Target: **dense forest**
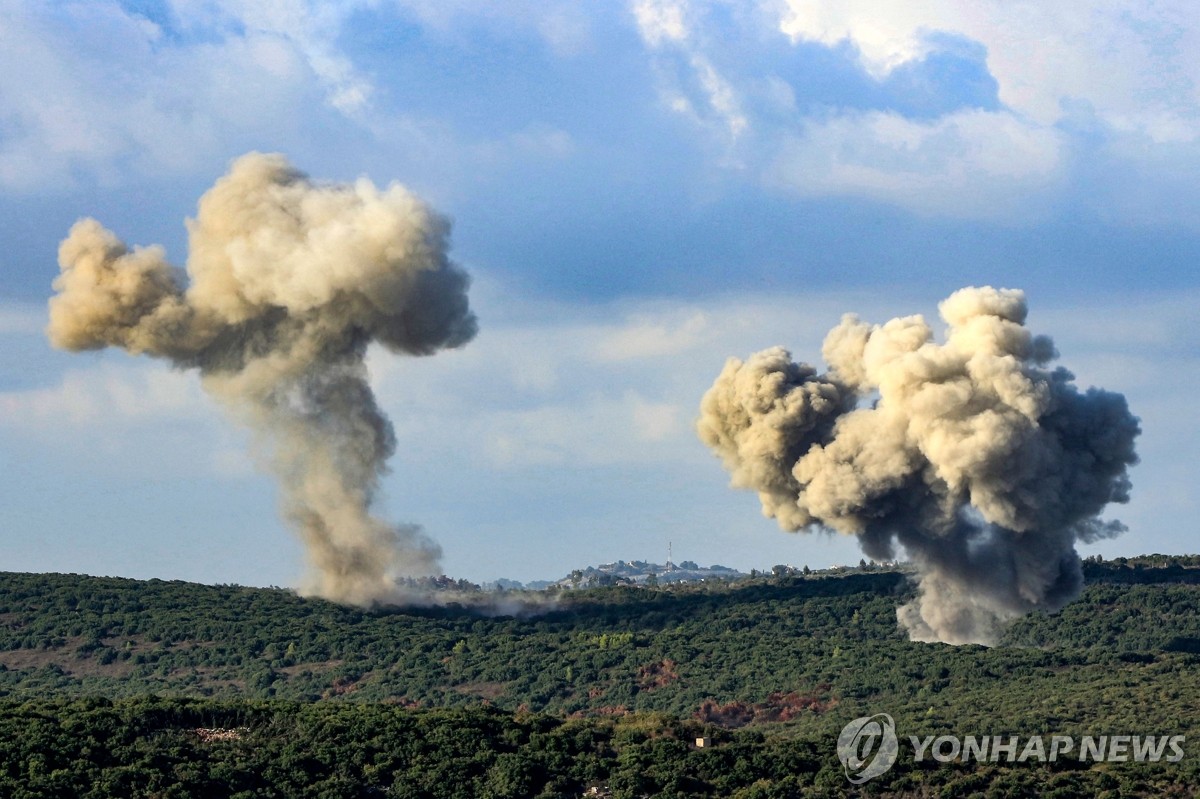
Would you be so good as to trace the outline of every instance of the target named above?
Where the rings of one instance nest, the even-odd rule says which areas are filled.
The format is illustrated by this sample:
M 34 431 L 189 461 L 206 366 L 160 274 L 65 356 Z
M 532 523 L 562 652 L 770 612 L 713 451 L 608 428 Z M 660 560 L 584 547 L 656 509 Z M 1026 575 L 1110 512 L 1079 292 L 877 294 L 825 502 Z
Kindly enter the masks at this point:
M 1193 796 L 1200 776 L 1200 557 L 1152 556 L 1087 564 L 1084 596 L 1056 615 L 1034 614 L 1015 623 L 997 648 L 912 643 L 896 627 L 895 608 L 912 596 L 904 573 L 867 568 L 838 575 L 782 575 L 725 583 L 493 594 L 460 604 L 421 608 L 353 609 L 281 590 L 62 575 L 0 574 L 0 795 L 13 797 L 356 796 L 430 797 L 641 796 L 685 797 L 932 796 Z M 1185 735 L 1184 760 L 1172 763 L 941 763 L 901 756 L 890 773 L 857 788 L 848 782 L 834 749 L 839 730 L 852 718 L 888 712 L 902 735 Z

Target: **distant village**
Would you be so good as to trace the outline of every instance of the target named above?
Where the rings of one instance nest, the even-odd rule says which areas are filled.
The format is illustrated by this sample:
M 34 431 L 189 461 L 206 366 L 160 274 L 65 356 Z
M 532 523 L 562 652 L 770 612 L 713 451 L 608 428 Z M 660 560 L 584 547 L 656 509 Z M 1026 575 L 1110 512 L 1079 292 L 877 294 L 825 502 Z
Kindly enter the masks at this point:
M 484 584 L 484 590 L 570 590 L 610 586 L 633 586 L 650 587 L 686 583 L 713 581 L 732 581 L 770 577 L 787 577 L 840 574 L 855 571 L 869 571 L 895 568 L 897 564 L 893 562 L 882 563 L 860 560 L 858 566 L 837 565 L 826 569 L 811 569 L 807 566 L 776 565 L 766 570 L 753 569 L 748 573 L 718 564 L 703 566 L 687 559 L 677 564 L 669 560 L 662 564 L 630 559 L 575 570 L 563 578 L 553 581 L 533 581 L 526 583 L 505 579 Z
M 489 593 L 515 591 L 543 591 L 551 593 L 610 586 L 642 587 L 646 588 L 688 583 L 834 576 L 865 572 L 890 571 L 909 571 L 913 569 L 910 563 L 892 560 L 880 562 L 862 559 L 855 565 L 837 565 L 813 570 L 808 565 L 798 566 L 779 564 L 763 570 L 753 569 L 748 573 L 717 564 L 705 567 L 687 559 L 677 564 L 669 559 L 663 564 L 637 560 L 619 561 L 575 570 L 558 580 L 538 580 L 526 582 L 503 578 L 481 584 L 445 576 L 405 579 L 403 583 L 425 591 L 445 591 L 463 593 Z M 1126 571 L 1134 573 L 1143 567 L 1189 569 L 1200 568 L 1200 556 L 1149 555 L 1132 558 L 1117 557 L 1106 561 L 1099 553 L 1083 558 L 1085 573 L 1108 567 L 1109 579 Z

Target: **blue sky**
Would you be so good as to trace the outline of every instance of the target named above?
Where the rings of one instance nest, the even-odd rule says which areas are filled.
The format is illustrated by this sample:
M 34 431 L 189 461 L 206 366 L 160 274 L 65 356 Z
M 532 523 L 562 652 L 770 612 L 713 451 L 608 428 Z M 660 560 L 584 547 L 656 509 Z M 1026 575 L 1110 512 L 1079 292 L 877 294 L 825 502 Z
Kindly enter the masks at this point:
M 212 406 L 193 376 L 116 352 L 71 355 L 51 350 L 42 334 L 58 244 L 77 217 L 94 216 L 130 243 L 162 243 L 176 264 L 186 259 L 184 219 L 233 158 L 249 150 L 279 151 L 317 179 L 401 181 L 454 218 L 453 256 L 472 273 L 481 333 L 466 349 L 416 361 L 371 354 L 374 384 L 399 436 L 383 507 L 392 519 L 419 522 L 444 546 L 446 572 L 473 579 L 554 577 L 587 563 L 628 558 L 663 560 L 669 540 L 678 558 L 747 568 L 858 561 L 851 540 L 784 534 L 760 516 L 754 496 L 728 489 L 726 475 L 691 433 L 699 398 L 728 357 L 783 343 L 800 359 L 817 360 L 823 334 L 848 310 L 878 322 L 913 312 L 936 316 L 936 303 L 961 285 L 990 284 L 1026 289 L 1036 332 L 1051 334 L 1078 381 L 1125 393 L 1144 425 L 1131 505 L 1111 509 L 1130 532 L 1087 549 L 1109 555 L 1195 551 L 1197 424 L 1200 195 L 1200 23 L 1188 2 L 1118 4 L 1097 0 L 1019 8 L 997 0 L 886 5 L 865 0 L 556 2 L 428 0 L 193 0 L 0 3 L 0 568 L 290 585 L 302 570 L 300 548 L 277 518 L 274 484 L 256 470 L 247 435 Z

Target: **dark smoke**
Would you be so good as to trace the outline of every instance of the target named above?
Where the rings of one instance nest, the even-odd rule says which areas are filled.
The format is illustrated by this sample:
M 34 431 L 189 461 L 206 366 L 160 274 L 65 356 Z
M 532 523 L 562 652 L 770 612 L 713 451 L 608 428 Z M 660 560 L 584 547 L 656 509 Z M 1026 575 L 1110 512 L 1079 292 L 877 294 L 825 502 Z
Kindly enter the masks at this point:
M 1057 355 L 1049 338 L 1032 336 L 1024 326 L 1026 307 L 1023 292 L 986 287 L 961 289 L 939 305 L 950 332 L 940 345 L 922 317 L 913 315 L 873 327 L 848 314 L 828 335 L 822 352 L 831 369 L 822 375 L 778 347 L 755 354 L 746 362 L 731 358 L 702 402 L 697 434 L 722 459 L 736 487 L 757 490 L 765 514 L 790 531 L 831 529 L 856 536 L 868 557 L 880 560 L 895 558 L 898 544 L 912 558 L 921 573 L 917 600 L 898 609 L 898 618 L 914 640 L 993 644 L 1008 621 L 1036 609 L 1056 611 L 1080 593 L 1083 575 L 1074 544 L 1120 533 L 1122 525 L 1097 519 L 1108 502 L 1127 503 L 1138 423 L 1121 395 L 1093 388 L 1080 392 L 1068 370 L 1047 366 Z

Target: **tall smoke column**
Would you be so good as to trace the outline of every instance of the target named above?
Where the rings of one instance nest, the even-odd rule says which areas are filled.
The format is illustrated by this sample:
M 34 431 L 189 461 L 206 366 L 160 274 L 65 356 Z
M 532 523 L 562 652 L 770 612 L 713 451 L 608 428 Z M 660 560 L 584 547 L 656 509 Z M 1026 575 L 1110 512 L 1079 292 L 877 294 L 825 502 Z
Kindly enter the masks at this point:
M 62 274 L 55 280 L 48 335 L 54 346 L 76 351 L 118 346 L 132 353 L 166 358 L 177 367 L 199 369 L 203 387 L 254 429 L 281 484 L 284 512 L 305 543 L 311 571 L 305 590 L 337 601 L 364 604 L 398 598 L 398 578 L 437 573 L 440 549 L 415 526 L 389 524 L 370 513 L 381 475 L 396 445 L 392 426 L 374 401 L 363 359 L 373 341 L 394 352 L 423 355 L 466 344 L 477 332 L 466 294 L 470 278 L 447 258 L 449 223 L 399 184 L 380 190 L 364 178 L 349 186 L 315 184 L 279 155 L 252 153 L 242 157 L 200 200 L 196 219 L 188 220 L 189 242 L 186 277 L 166 261 L 161 247 L 129 248 L 92 218 L 77 222 L 58 252 Z
M 898 610 L 898 618 L 913 640 L 994 644 L 1008 621 L 1036 609 L 1056 611 L 1080 593 L 1083 575 L 1074 544 L 1121 533 L 1122 525 L 1097 519 L 1107 502 L 1128 502 L 1130 484 L 1126 469 L 1137 462 L 1133 443 L 1140 430 L 1122 395 L 1092 388 L 1080 393 L 1067 370 L 1047 366 L 1057 355 L 1050 339 L 1032 335 L 1024 326 L 1027 309 L 1021 290 L 962 288 L 938 306 L 949 328 L 945 344 L 938 344 L 922 316 L 910 316 L 873 327 L 848 314 L 828 335 L 822 347 L 828 373 L 794 362 L 782 347 L 759 352 L 744 362 L 731 358 L 702 402 L 697 432 L 731 472 L 733 486 L 758 491 L 764 513 L 789 531 L 830 529 L 856 536 L 871 559 L 893 559 L 900 544 L 919 570 L 918 597 Z

